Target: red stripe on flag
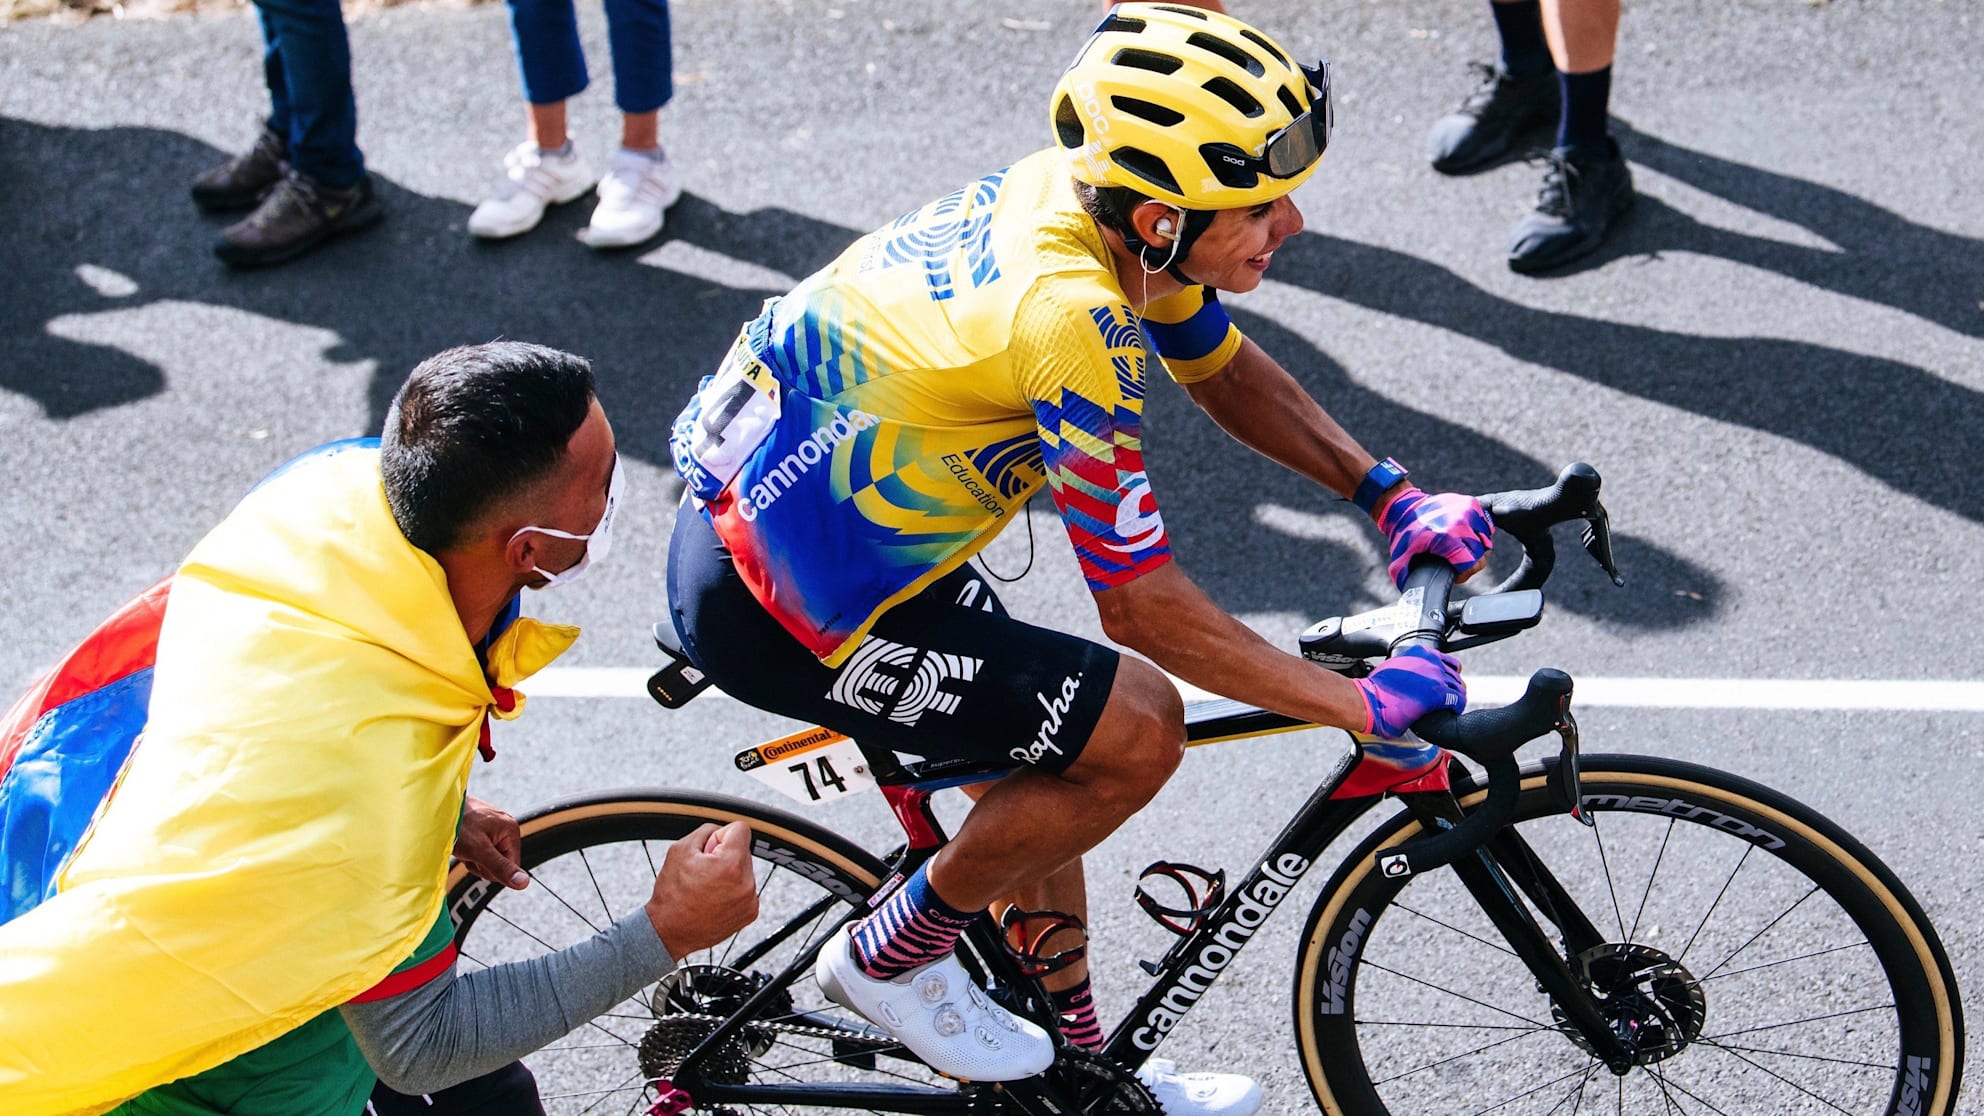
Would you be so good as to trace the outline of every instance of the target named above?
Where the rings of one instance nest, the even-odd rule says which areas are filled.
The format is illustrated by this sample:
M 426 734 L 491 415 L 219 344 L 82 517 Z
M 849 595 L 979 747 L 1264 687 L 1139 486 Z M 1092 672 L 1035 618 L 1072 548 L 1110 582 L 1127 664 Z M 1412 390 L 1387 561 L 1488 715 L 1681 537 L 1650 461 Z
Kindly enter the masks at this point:
M 51 671 L 40 678 L 0 718 L 0 775 L 5 775 L 31 728 L 47 712 L 155 664 L 157 644 L 172 578 L 168 576 L 126 604 L 88 635 Z
M 444 973 L 455 961 L 458 951 L 456 944 L 451 941 L 441 953 L 408 969 L 390 975 L 368 990 L 352 998 L 350 1003 L 367 1003 L 390 998 L 422 986 Z

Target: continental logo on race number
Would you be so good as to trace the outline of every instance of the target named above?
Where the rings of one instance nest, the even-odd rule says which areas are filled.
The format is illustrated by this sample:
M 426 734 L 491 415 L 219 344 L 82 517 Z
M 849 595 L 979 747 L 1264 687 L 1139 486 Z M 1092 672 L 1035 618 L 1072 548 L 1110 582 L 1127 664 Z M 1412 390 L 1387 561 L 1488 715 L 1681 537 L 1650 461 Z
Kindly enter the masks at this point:
M 786 758 L 812 751 L 849 738 L 844 735 L 825 728 L 816 727 L 748 749 L 737 754 L 734 761 L 738 770 L 748 772 Z

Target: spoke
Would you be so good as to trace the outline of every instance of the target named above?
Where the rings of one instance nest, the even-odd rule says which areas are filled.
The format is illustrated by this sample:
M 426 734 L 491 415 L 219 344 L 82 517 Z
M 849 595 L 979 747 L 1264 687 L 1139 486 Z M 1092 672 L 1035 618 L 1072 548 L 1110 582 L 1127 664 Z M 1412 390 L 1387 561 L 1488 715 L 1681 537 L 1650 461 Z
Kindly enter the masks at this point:
M 1371 1083 L 1374 1087 L 1380 1085 L 1387 1084 L 1442 1065 L 1542 1033 L 1550 1029 L 1538 1029 L 1499 1039 L 1481 1046 L 1434 1061 Z
M 1580 1080 L 1572 1096 L 1576 1098 L 1572 1106 L 1570 1116 L 1575 1116 L 1581 1106 L 1584 1092 L 1590 1081 L 1601 1066 L 1594 1057 L 1590 1063 L 1586 1073 Z M 1621 929 L 1624 929 L 1622 921 Z
M 1540 1084 L 1488 1107 L 1476 1111 L 1470 1116 L 1481 1116 L 1507 1106 L 1572 1078 L 1588 1072 L 1588 1067 L 1582 1067 Z
M 1895 1072 L 1896 1068 L 1894 1063 L 1880 1063 L 1767 1048 L 1761 1048 L 1718 1043 L 1711 1044 L 1726 1050 L 1765 1054 L 1851 1066 L 1869 1068 L 1889 1073 Z
M 493 908 L 486 908 L 483 913 L 496 918 L 530 939 L 549 952 L 558 952 L 557 948 L 527 929 Z
M 758 887 L 757 894 L 759 909 L 764 909 L 763 900 L 767 890 L 781 867 L 776 864 L 771 864 L 763 880 Z M 726 966 L 742 935 L 741 929 L 738 935 L 734 935 L 726 942 L 723 954 L 718 960 L 718 964 Z
M 1354 1019 L 1353 1023 L 1358 1026 L 1391 1026 L 1433 1028 L 1445 1028 L 1475 1030 L 1500 1030 L 1521 1031 L 1528 1033 L 1551 1028 L 1529 1027 L 1518 1027 L 1511 1025 L 1416 1022 L 1358 1019 Z
M 1761 1071 L 1834 1110 L 1848 1116 L 1853 1116 L 1852 1113 L 1827 1099 L 1731 1048 L 1709 1040 L 1708 1044 L 1711 1049 L 1723 1052 L 1736 1059 Z
M 1741 870 L 1755 846 L 1746 844 L 1743 852 L 1729 875 L 1723 883 L 1719 891 L 1681 951 L 1674 959 L 1677 963 L 1683 959 L 1696 940 L 1736 877 Z
M 544 1095 L 540 1099 L 545 1101 L 563 1099 L 609 1095 L 626 1091 L 629 1087 L 628 1082 L 639 1078 L 639 1070 L 613 1087 L 602 1090 L 583 1090 Z M 646 1083 L 643 1079 L 640 1086 L 645 1089 Z
M 647 1085 L 643 1071 L 637 1068 L 633 1074 L 626 1078 L 615 1088 L 603 1094 L 579 1111 L 578 1116 L 582 1116 L 604 1102 L 607 1098 L 615 1093 L 625 1091 L 630 1087 L 627 1083 L 631 1081 L 639 1081 L 639 1085 L 631 1087 L 637 1090 L 637 1096 L 644 1095 Z
M 601 928 L 597 926 L 584 914 L 575 907 L 540 877 L 532 874 L 532 881 L 542 887 L 544 891 L 584 923 L 595 933 L 601 932 Z
M 1456 927 L 1399 902 L 1393 902 L 1393 908 L 1414 915 L 1463 937 L 1488 946 L 1513 957 L 1518 956 L 1514 951 L 1503 945 Z
M 1808 899 L 1819 891 L 1819 886 L 1815 886 L 1740 945 L 1720 962 L 1708 971 L 1701 979 L 1707 979 L 1727 965 L 1738 955 L 1790 915 Z
M 1659 871 L 1664 859 L 1664 854 L 1678 820 L 1670 817 L 1663 839 L 1638 906 L 1632 927 L 1625 940 L 1630 941 L 1636 940 L 1637 931 L 1647 906 Z
M 1550 1029 L 1548 1025 L 1514 1012 L 1409 975 L 1390 969 L 1367 959 L 1360 963 L 1364 967 L 1368 967 L 1478 1006 L 1484 1007 L 1499 1014 L 1520 1020 L 1536 1029 Z
M 1893 1010 L 1894 1002 L 1815 1016 L 1783 1022 L 1757 1026 L 1710 1036 L 1700 1036 L 1700 1041 L 1713 1042 L 1730 1037 L 1833 1019 L 1875 1011 Z
M 1847 945 L 1836 946 L 1804 954 L 1763 963 L 1757 965 L 1735 970 L 1711 977 L 1698 978 L 1692 982 L 1698 986 L 1704 984 L 1711 979 L 1726 979 L 1789 963 L 1818 957 L 1837 952 L 1865 947 L 1870 949 L 1872 944 L 1864 939 L 1859 942 Z
M 577 850 L 596 895 L 600 900 L 607 924 L 611 926 L 615 921 L 615 917 L 611 906 L 606 899 L 595 872 L 587 855 L 587 850 L 583 847 Z
M 1729 1116 L 1718 1107 L 1677 1082 L 1671 1082 L 1673 1088 L 1720 1116 Z M 1655 1066 L 1656 1075 L 1662 1082 L 1664 1087 L 1670 1082 L 1663 1072 L 1659 1072 L 1659 1067 Z
M 1609 860 L 1598 821 L 1598 816 L 1595 812 L 1592 817 L 1593 824 L 1591 828 L 1601 860 L 1601 866 L 1611 901 L 1615 911 L 1615 918 L 1623 940 L 1629 940 L 1621 906 L 1619 902 L 1616 886 L 1609 864 Z

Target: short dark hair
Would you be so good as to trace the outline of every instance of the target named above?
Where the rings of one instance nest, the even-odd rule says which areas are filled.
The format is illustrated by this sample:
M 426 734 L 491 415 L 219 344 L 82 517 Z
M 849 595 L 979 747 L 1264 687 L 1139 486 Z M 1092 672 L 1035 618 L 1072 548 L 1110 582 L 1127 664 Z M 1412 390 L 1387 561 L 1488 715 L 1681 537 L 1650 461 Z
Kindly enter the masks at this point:
M 1099 187 L 1078 181 L 1073 184 L 1078 202 L 1097 224 L 1120 234 L 1133 243 L 1142 243 L 1134 228 L 1130 216 L 1138 206 L 1152 199 L 1129 187 L 1111 186 Z
M 383 427 L 381 466 L 387 497 L 396 522 L 407 539 L 422 550 L 435 554 L 456 544 L 464 530 L 498 501 L 549 475 L 588 414 L 596 385 L 588 362 L 578 356 L 535 344 L 500 341 L 446 350 L 417 365 L 396 395 Z

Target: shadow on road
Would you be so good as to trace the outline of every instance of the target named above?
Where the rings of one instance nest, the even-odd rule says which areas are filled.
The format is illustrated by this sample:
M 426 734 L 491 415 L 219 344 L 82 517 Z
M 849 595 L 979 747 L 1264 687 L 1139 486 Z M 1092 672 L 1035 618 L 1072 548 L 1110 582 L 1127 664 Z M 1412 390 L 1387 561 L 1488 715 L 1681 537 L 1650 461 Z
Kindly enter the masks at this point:
M 509 243 L 481 244 L 462 232 L 468 207 L 381 183 L 389 216 L 382 228 L 276 271 L 231 274 L 209 257 L 206 244 L 224 221 L 195 214 L 178 185 L 223 153 L 179 133 L 138 127 L 83 131 L 0 119 L 0 164 L 15 170 L 9 226 L 0 254 L 13 293 L 0 313 L 9 358 L 0 364 L 0 388 L 32 399 L 57 420 L 145 398 L 169 388 L 159 368 L 121 351 L 64 340 L 48 328 L 55 319 L 166 299 L 212 304 L 336 332 L 329 360 L 375 362 L 371 423 L 412 365 L 445 346 L 508 335 L 559 346 L 592 358 L 628 453 L 663 463 L 667 428 L 681 401 L 772 290 L 727 285 L 623 256 L 598 256 L 573 243 L 585 206 L 556 210 L 543 230 Z M 1984 493 L 1964 467 L 1968 434 L 1984 430 L 1984 398 L 1919 367 L 1813 344 L 1760 337 L 1712 338 L 1535 309 L 1485 291 L 1441 265 L 1375 246 L 1308 232 L 1281 248 L 1277 278 L 1360 306 L 1454 331 L 1529 361 L 1682 410 L 1794 440 L 1835 456 L 1892 487 L 1983 522 Z M 1613 254 L 1683 249 L 1723 256 L 1857 298 L 1873 300 L 1969 334 L 1980 333 L 1969 277 L 1979 243 L 1924 227 L 1829 188 L 1707 156 L 1626 130 L 1630 156 L 1699 188 L 1814 230 L 1842 251 L 1804 248 L 1708 228 L 1648 197 Z M 1264 500 L 1320 522 L 1349 514 L 1343 504 L 1289 479 L 1197 417 L 1182 393 L 1158 391 L 1150 399 L 1154 473 L 1188 566 L 1224 604 L 1239 611 L 1310 612 L 1361 593 L 1374 553 L 1359 524 L 1298 532 L 1260 511 Z M 1280 358 L 1352 430 L 1444 481 L 1486 490 L 1542 482 L 1561 462 L 1542 462 L 1476 430 L 1363 389 L 1334 359 L 1272 321 L 1239 311 L 1242 328 Z M 860 232 L 776 208 L 738 214 L 688 196 L 671 214 L 667 237 L 723 258 L 798 277 L 822 265 Z M 1637 628 L 1677 627 L 1709 618 L 1721 588 L 1704 569 L 1645 540 L 1622 537 L 1620 559 L 1639 592 L 1613 593 L 1598 577 L 1565 578 L 1557 604 Z M 136 293 L 109 298 L 77 274 L 82 264 L 109 269 L 136 283 Z M 1606 446 L 1587 451 L 1603 465 Z

